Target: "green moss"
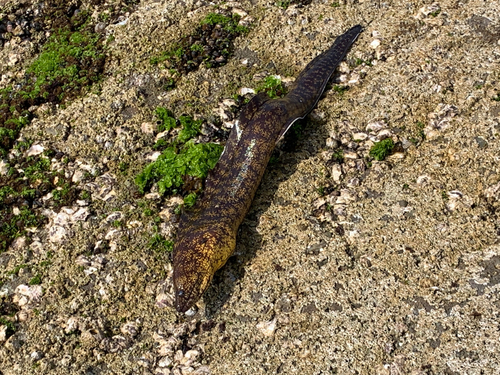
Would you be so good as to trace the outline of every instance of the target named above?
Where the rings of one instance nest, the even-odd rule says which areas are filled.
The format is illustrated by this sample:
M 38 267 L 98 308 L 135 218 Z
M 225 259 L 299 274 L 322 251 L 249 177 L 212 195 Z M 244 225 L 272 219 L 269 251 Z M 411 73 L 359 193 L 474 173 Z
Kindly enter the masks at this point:
M 376 160 L 380 161 L 385 159 L 391 153 L 395 146 L 394 142 L 391 138 L 387 138 L 387 139 L 381 141 L 374 144 L 370 150 L 369 155 L 375 159 Z
M 149 240 L 148 246 L 152 249 L 157 252 L 171 252 L 173 249 L 173 245 L 174 245 L 173 241 L 167 240 L 161 235 L 157 233 Z
M 280 78 L 274 75 L 270 75 L 263 80 L 261 84 L 257 86 L 256 91 L 260 92 L 265 91 L 269 97 L 273 99 L 286 95 L 286 90 L 282 83 Z
M 49 171 L 50 167 L 50 160 L 46 158 L 41 158 L 33 164 L 24 169 L 24 176 L 28 178 L 29 180 L 33 182 L 39 179 L 43 180 L 47 179 L 46 175 L 42 172 L 46 172 Z
M 184 37 L 179 41 L 172 45 L 170 49 L 150 59 L 151 64 L 161 64 L 168 68 L 176 75 L 185 74 L 190 71 L 196 70 L 202 62 L 208 68 L 218 67 L 224 65 L 233 52 L 234 48 L 232 40 L 238 36 L 248 32 L 248 28 L 238 24 L 240 16 L 233 14 L 209 13 L 200 22 L 200 24 L 192 34 Z M 166 89 L 171 89 L 175 85 L 171 83 L 167 85 Z
M 0 253 L 7 250 L 8 247 L 13 240 L 26 234 L 26 228 L 31 227 L 37 227 L 45 222 L 45 218 L 31 211 L 27 206 L 21 207 L 18 215 L 14 215 L 11 210 L 2 210 L 3 217 L 2 218 L 2 225 L 0 229 Z
M 25 198 L 29 198 L 33 199 L 35 197 L 36 189 L 29 189 L 25 188 L 20 192 L 20 196 L 24 197 Z
M 495 101 L 500 102 L 500 91 L 496 96 L 491 98 L 494 102 Z
M 53 199 L 56 203 L 60 203 L 64 201 L 67 197 L 70 192 L 70 187 L 69 183 L 64 183 L 62 187 L 55 189 L 52 191 Z
M 425 125 L 424 123 L 419 121 L 416 125 L 417 125 L 418 131 L 418 136 L 420 137 L 421 141 L 424 141 L 426 137 L 424 131 Z
M 333 160 L 338 162 L 341 163 L 344 161 L 344 153 L 342 149 L 338 149 L 333 153 L 332 158 Z
M 177 142 L 184 143 L 188 141 L 199 134 L 203 120 L 194 120 L 188 116 L 180 116 L 179 121 L 182 127 L 182 129 L 177 138 Z
M 227 31 L 234 33 L 244 33 L 248 32 L 248 28 L 238 25 L 240 19 L 240 15 L 234 14 L 230 17 L 222 14 L 216 13 L 210 13 L 200 22 L 203 26 L 204 24 L 213 25 L 220 25 Z
M 37 275 L 30 279 L 29 281 L 29 285 L 40 285 L 42 282 L 41 277 L 38 273 Z
M 191 193 L 184 197 L 184 206 L 189 208 L 190 207 L 194 206 L 194 203 L 195 205 L 197 199 L 197 195 L 195 193 Z
M 17 275 L 20 270 L 27 267 L 27 264 L 19 264 L 21 265 L 17 265 L 13 270 L 7 272 L 8 275 Z
M 170 129 L 178 124 L 182 127 L 176 139 L 170 143 L 164 140 L 160 140 L 152 147 L 156 149 L 163 149 L 162 153 L 156 161 L 146 166 L 144 170 L 136 176 L 135 182 L 141 193 L 145 193 L 154 183 L 158 184 L 159 194 L 172 193 L 176 193 L 181 186 L 183 186 L 185 177 L 189 176 L 202 179 L 206 177 L 210 169 L 214 167 L 218 160 L 223 149 L 223 146 L 211 143 L 203 144 L 195 144 L 191 139 L 200 133 L 203 120 L 194 120 L 188 116 L 180 116 L 177 122 L 172 113 L 165 108 L 159 107 L 155 112 L 162 122 L 160 126 L 163 129 Z M 195 196 L 192 197 L 186 196 L 186 205 L 194 202 Z
M 4 186 L 0 188 L 0 202 L 3 202 L 5 198 L 9 196 L 9 195 L 13 195 L 16 193 L 14 189 L 11 188 L 13 187 L 8 186 Z
M 120 162 L 118 167 L 119 167 L 120 172 L 124 175 L 126 175 L 129 168 L 129 163 L 121 162 Z
M 276 6 L 280 7 L 284 9 L 286 9 L 290 6 L 291 2 L 291 0 L 280 0 L 276 2 Z
M 275 2 L 275 5 L 284 9 L 287 9 L 290 5 L 295 4 L 301 7 L 303 7 L 309 5 L 311 2 L 311 0 L 279 0 Z
M 0 317 L 0 324 L 5 326 L 7 327 L 6 332 L 6 338 L 8 338 L 13 335 L 16 331 L 16 327 L 15 327 L 14 323 L 2 317 Z
M 6 176 L 0 176 L 0 184 L 4 186 L 0 187 L 0 252 L 5 251 L 15 238 L 26 235 L 26 227 L 38 227 L 46 221 L 45 217 L 40 214 L 40 210 L 34 209 L 33 204 L 36 199 L 52 192 L 52 200 L 41 203 L 57 207 L 68 205 L 76 199 L 78 191 L 62 173 L 51 170 L 50 159 L 43 155 L 26 157 L 20 157 L 17 161 L 18 165 L 16 169 L 11 168 Z M 17 146 L 20 150 L 26 149 L 31 142 L 19 142 Z M 43 153 L 49 156 L 55 154 L 50 149 Z
M 364 64 L 368 66 L 372 66 L 372 61 L 371 59 L 367 60 L 364 60 L 360 58 L 356 58 L 355 63 L 356 67 L 357 66 Z
M 174 89 L 175 87 L 175 82 L 173 78 L 166 78 L 164 81 L 163 85 L 163 89 L 166 91 L 169 91 Z
M 43 260 L 45 261 L 42 261 L 39 263 L 40 267 L 46 268 L 52 264 L 52 262 L 47 260 Z
M 278 163 L 279 161 L 279 157 L 274 155 L 272 155 L 268 163 L 269 165 L 273 165 Z
M 334 91 L 340 94 L 342 94 L 350 88 L 348 86 L 334 85 L 333 88 Z
M 0 99 L 4 99 L 2 100 L 8 99 L 13 91 L 13 87 L 12 86 L 8 86 L 4 88 L 1 88 L 0 91 Z M 1 105 L 8 108 L 9 107 L 7 104 L 3 104 Z
M 99 19 L 102 21 L 108 21 L 111 17 L 111 15 L 109 13 L 105 12 L 99 14 Z
M 29 119 L 27 117 L 19 116 L 20 117 L 15 117 L 8 119 L 10 120 L 5 121 L 4 125 L 8 126 L 9 124 L 11 129 L 19 130 L 29 123 Z
M 151 147 L 155 150 L 162 150 L 166 148 L 169 144 L 170 143 L 163 139 L 160 139 Z
M 0 127 L 0 137 L 4 137 L 15 138 L 17 133 L 12 129 L 9 129 L 4 127 Z M 9 119 L 8 121 L 10 121 Z
M 59 24 L 64 26 L 60 29 L 51 30 L 52 34 L 44 45 L 40 54 L 26 69 L 26 77 L 20 82 L 16 82 L 15 89 L 11 86 L 0 90 L 0 123 L 4 129 L 0 131 L 0 156 L 5 156 L 13 145 L 19 131 L 31 121 L 34 115 L 27 110 L 32 106 L 42 104 L 47 102 L 60 103 L 81 93 L 86 87 L 99 80 L 104 67 L 104 47 L 102 43 L 102 35 L 95 33 L 90 23 L 90 14 L 82 11 L 78 16 L 74 16 L 69 24 L 61 19 Z
M 193 51 L 199 52 L 203 52 L 203 46 L 197 43 L 196 43 L 192 45 L 191 44 L 190 50 Z
M 35 82 L 30 92 L 25 90 L 22 94 L 34 99 L 40 95 L 47 97 L 51 94 L 46 87 L 57 81 L 61 86 L 60 98 L 63 99 L 67 91 L 80 89 L 84 86 L 99 79 L 99 75 L 88 71 L 88 66 L 93 65 L 93 60 L 104 59 L 102 47 L 100 44 L 100 35 L 87 31 L 78 31 L 60 30 L 51 36 L 49 40 L 44 47 L 43 51 L 27 70 L 27 74 L 32 74 L 35 78 Z
M 176 121 L 171 111 L 163 107 L 158 107 L 155 111 L 156 116 L 160 122 L 158 129 L 159 132 L 168 131 L 175 127 L 176 127 Z
M 27 141 L 20 141 L 15 144 L 14 149 L 15 149 L 19 150 L 24 151 L 29 149 L 33 143 L 33 141 L 29 140 L 25 140 Z
M 91 196 L 89 192 L 85 190 L 83 190 L 82 192 L 81 190 L 79 197 L 81 198 L 79 199 L 85 200 L 90 199 L 90 195 Z
M 204 120 L 194 120 L 188 116 L 180 116 L 178 121 L 174 118 L 172 112 L 163 107 L 158 107 L 155 111 L 155 113 L 160 122 L 158 129 L 159 132 L 168 131 L 180 124 L 182 128 L 177 137 L 176 143 L 185 143 L 199 134 L 203 121 Z M 158 149 L 162 149 L 168 146 L 169 143 L 163 139 L 159 139 L 153 148 Z
M 20 221 L 22 222 L 24 227 L 38 227 L 40 223 L 40 217 L 37 215 L 27 207 L 23 206 L 20 210 L 20 214 L 14 218 L 15 220 Z M 25 233 L 21 231 L 17 228 L 16 228 L 17 234 L 21 235 Z M 16 227 L 17 227 L 17 221 L 16 223 Z
M 179 46 L 178 44 L 174 44 L 173 48 L 160 54 L 161 55 L 153 57 L 150 59 L 150 63 L 154 65 L 167 61 L 169 61 L 174 65 L 179 64 L 185 52 L 184 48 Z

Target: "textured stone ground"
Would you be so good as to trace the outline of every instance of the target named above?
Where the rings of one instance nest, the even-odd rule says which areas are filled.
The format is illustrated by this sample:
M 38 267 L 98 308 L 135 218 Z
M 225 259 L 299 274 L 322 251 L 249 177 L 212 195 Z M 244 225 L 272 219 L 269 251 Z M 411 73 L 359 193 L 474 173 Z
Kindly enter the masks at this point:
M 500 365 L 499 343 L 500 227 L 499 206 L 500 190 L 500 102 L 492 99 L 500 95 L 500 3 L 480 0 L 406 1 L 315 1 L 303 7 L 292 5 L 285 10 L 268 1 L 215 2 L 221 7 L 234 12 L 245 12 L 252 31 L 235 41 L 236 53 L 226 66 L 213 70 L 203 68 L 182 78 L 174 91 L 165 92 L 157 82 L 167 73 L 150 64 L 149 59 L 192 30 L 203 16 L 214 9 L 213 2 L 175 1 L 143 1 L 124 24 L 106 27 L 116 37 L 110 48 L 101 95 L 90 93 L 62 109 L 44 112 L 22 133 L 24 137 L 76 159 L 66 167 L 68 173 L 92 171 L 92 201 L 84 218 L 74 218 L 77 206 L 50 218 L 48 226 L 35 233 L 30 249 L 14 246 L 2 256 L 2 273 L 22 264 L 36 265 L 51 253 L 51 264 L 40 286 L 25 286 L 32 275 L 21 271 L 1 288 L 0 303 L 18 305 L 16 334 L 0 344 L 0 374 L 275 374 L 496 374 Z M 168 305 L 172 294 L 169 257 L 146 248 L 154 225 L 143 217 L 139 201 L 133 194 L 133 176 L 145 166 L 155 137 L 142 131 L 141 124 L 154 122 L 153 109 L 159 105 L 201 117 L 220 112 L 221 103 L 243 87 L 255 88 L 257 77 L 275 73 L 290 82 L 311 59 L 329 46 L 337 35 L 359 22 L 366 28 L 333 79 L 350 88 L 341 94 L 329 89 L 308 119 L 295 147 L 281 150 L 277 162 L 270 165 L 239 235 L 236 254 L 217 275 L 194 316 L 180 316 Z M 0 54 L 2 78 L 21 72 L 30 50 L 29 45 L 5 45 Z M 372 142 L 389 137 L 401 145 L 397 153 L 382 162 L 366 160 Z M 166 235 L 175 232 L 175 200 L 152 197 L 162 216 L 161 231 Z M 132 164 L 128 176 L 120 173 L 119 162 Z M 344 162 L 339 164 L 333 155 L 338 148 L 344 151 Z M 126 224 L 117 229 L 111 224 L 118 219 Z

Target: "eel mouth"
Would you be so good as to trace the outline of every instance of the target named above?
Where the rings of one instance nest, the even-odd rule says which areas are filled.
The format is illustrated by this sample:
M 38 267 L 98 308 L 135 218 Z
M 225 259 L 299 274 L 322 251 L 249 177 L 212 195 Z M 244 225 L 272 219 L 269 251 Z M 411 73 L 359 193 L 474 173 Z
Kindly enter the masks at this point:
M 175 306 L 177 311 L 181 313 L 184 313 L 190 309 L 194 302 L 193 303 L 193 298 L 189 298 L 189 297 L 185 291 L 181 289 L 182 290 L 175 291 Z

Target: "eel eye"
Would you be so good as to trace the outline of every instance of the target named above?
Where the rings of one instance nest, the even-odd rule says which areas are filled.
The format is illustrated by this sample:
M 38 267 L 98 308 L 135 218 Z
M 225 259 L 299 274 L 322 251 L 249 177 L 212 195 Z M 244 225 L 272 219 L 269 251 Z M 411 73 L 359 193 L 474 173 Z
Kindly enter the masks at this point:
M 183 290 L 179 290 L 181 291 L 177 291 L 179 292 L 177 293 L 179 297 L 182 297 L 184 295 L 184 291 Z

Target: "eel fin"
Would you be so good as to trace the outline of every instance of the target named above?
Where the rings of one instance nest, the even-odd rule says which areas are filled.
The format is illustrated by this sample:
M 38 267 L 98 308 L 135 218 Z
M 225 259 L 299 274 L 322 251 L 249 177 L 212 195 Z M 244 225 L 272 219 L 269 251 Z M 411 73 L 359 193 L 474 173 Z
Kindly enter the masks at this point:
M 305 116 L 301 117 L 291 118 L 289 121 L 288 120 L 281 130 L 280 134 L 276 143 L 277 144 L 282 140 L 286 133 L 292 126 L 296 121 L 304 118 Z

